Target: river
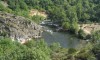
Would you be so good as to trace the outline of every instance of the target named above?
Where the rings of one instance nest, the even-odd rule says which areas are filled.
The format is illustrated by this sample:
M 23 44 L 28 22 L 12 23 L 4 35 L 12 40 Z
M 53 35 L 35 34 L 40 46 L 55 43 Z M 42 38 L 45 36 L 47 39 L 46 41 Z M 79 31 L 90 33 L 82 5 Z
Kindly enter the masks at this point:
M 46 27 L 43 29 L 47 30 L 43 32 L 42 35 L 42 36 L 49 46 L 50 45 L 53 43 L 59 43 L 62 47 L 69 48 L 73 48 L 77 47 L 78 44 L 80 44 L 80 39 L 76 38 L 74 35 L 70 34 L 67 32 L 54 32 L 53 29 L 47 26 L 43 26 Z

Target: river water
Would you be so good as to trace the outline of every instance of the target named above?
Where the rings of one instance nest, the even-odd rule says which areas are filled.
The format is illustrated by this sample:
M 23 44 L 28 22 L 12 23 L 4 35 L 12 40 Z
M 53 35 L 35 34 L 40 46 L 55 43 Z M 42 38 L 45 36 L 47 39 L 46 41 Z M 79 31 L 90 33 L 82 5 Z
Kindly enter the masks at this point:
M 48 45 L 51 45 L 53 43 L 60 43 L 61 46 L 67 48 L 73 48 L 77 47 L 78 44 L 80 44 L 80 40 L 74 36 L 70 34 L 67 32 L 53 32 L 53 29 L 47 26 L 46 25 L 44 29 L 47 30 L 46 32 L 45 30 L 42 34 L 43 39 L 44 37 L 45 43 L 46 41 Z M 48 31 L 49 29 L 50 31 L 49 33 Z

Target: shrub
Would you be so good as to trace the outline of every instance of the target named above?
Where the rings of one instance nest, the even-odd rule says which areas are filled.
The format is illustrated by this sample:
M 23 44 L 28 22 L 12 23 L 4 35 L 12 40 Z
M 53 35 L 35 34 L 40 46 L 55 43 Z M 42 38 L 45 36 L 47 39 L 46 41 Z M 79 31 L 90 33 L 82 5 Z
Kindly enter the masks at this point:
M 85 39 L 86 37 L 86 35 L 82 29 L 80 29 L 78 33 L 78 37 L 82 39 Z

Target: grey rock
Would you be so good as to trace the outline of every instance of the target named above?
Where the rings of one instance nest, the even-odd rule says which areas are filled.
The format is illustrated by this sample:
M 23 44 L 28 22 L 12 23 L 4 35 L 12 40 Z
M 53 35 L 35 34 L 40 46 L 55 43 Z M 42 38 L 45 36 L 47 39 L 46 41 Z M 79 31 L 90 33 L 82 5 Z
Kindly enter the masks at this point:
M 4 13 L 0 11 L 0 36 L 9 37 L 14 41 L 17 40 L 19 42 L 23 43 L 33 38 L 40 38 L 41 36 L 42 30 L 41 26 L 37 24 L 29 19 L 19 16 L 16 16 L 12 14 L 6 13 Z

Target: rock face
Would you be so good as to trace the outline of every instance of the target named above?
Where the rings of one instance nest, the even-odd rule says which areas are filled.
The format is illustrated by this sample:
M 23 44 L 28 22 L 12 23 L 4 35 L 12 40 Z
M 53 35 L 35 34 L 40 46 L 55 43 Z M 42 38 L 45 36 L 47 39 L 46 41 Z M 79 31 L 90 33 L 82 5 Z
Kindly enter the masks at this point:
M 20 16 L 16 16 L 12 14 L 6 13 L 4 13 L 0 12 L 0 36 L 5 36 L 3 37 L 7 36 L 5 37 L 10 37 L 13 41 L 16 40 L 21 43 L 24 43 L 29 40 L 33 38 L 37 38 L 41 37 L 42 29 L 40 25 L 38 25 L 30 20 L 26 18 Z

